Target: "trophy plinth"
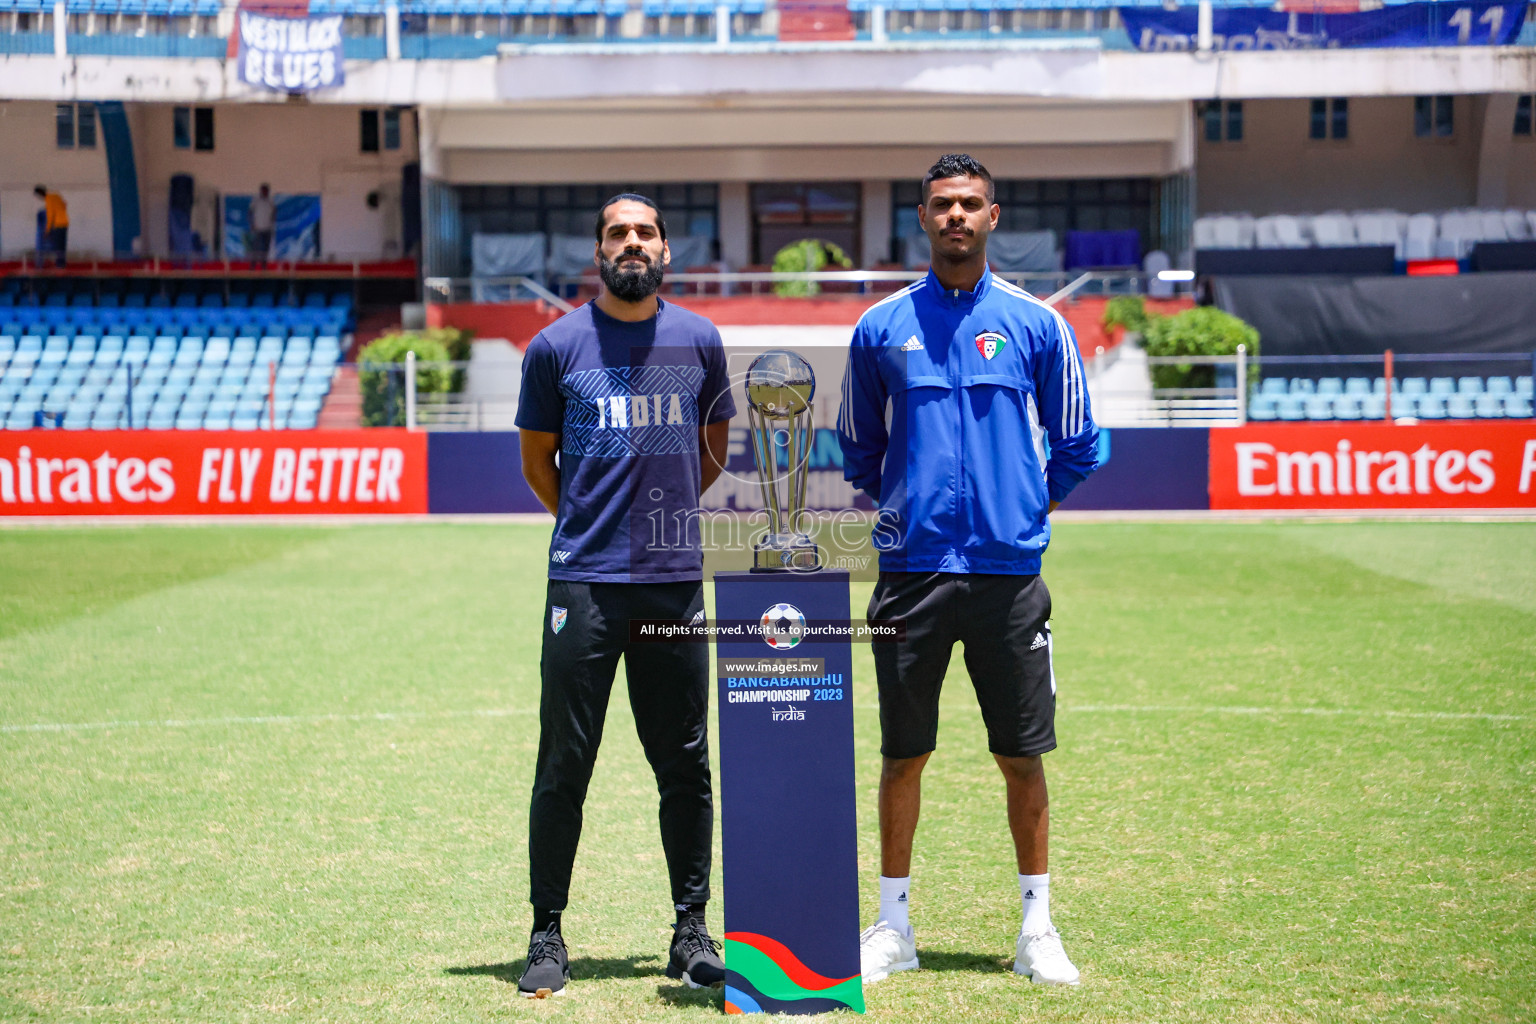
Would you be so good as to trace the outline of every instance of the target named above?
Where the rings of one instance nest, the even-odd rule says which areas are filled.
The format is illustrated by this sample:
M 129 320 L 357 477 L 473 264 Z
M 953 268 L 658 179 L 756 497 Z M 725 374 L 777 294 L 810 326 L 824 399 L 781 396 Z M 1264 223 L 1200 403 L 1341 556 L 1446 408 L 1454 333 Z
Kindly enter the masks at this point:
M 821 568 L 821 554 L 819 548 L 808 535 L 801 533 L 786 533 L 782 534 L 767 534 L 754 545 L 753 571 L 814 571 Z
M 773 349 L 757 357 L 748 368 L 746 386 L 749 421 L 753 450 L 769 523 L 768 531 L 754 546 L 753 571 L 787 571 L 810 572 L 822 568 L 821 552 L 809 535 L 797 528 L 802 524 L 813 426 L 812 420 L 815 379 L 811 366 L 797 353 Z M 780 480 L 786 485 L 781 499 Z

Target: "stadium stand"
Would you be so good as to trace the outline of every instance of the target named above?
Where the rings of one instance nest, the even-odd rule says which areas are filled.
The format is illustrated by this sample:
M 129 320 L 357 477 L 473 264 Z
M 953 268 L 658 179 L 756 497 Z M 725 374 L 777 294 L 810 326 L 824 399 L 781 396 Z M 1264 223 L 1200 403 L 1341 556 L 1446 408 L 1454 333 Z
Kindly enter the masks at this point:
M 174 298 L 163 291 L 148 293 L 147 282 L 104 281 L 99 296 L 91 282 L 68 282 L 41 296 L 13 278 L 0 282 L 0 423 L 8 430 L 53 424 L 68 429 L 257 429 L 266 426 L 303 430 L 314 427 L 343 351 L 342 338 L 351 328 L 352 300 L 346 293 L 315 287 L 300 304 L 281 303 L 270 288 L 221 297 L 222 283 L 184 283 Z
M 1313 215 L 1271 215 L 1256 218 L 1246 213 L 1206 215 L 1193 222 L 1193 240 L 1196 250 L 1330 248 L 1361 246 L 1393 246 L 1396 260 L 1465 259 L 1479 243 L 1525 242 L 1536 238 L 1536 210 L 1504 209 L 1465 209 L 1431 213 L 1408 214 L 1390 210 L 1345 212 L 1337 211 Z
M 1485 377 L 1474 376 L 1426 378 L 1420 377 L 1393 378 L 1390 405 L 1393 417 L 1417 417 L 1423 419 L 1479 419 L 1530 418 L 1533 414 L 1533 377 L 1528 375 L 1514 378 L 1504 375 Z M 1379 419 L 1386 415 L 1386 378 L 1300 378 L 1266 377 L 1248 404 L 1248 417 L 1254 421 L 1309 420 L 1317 421 Z

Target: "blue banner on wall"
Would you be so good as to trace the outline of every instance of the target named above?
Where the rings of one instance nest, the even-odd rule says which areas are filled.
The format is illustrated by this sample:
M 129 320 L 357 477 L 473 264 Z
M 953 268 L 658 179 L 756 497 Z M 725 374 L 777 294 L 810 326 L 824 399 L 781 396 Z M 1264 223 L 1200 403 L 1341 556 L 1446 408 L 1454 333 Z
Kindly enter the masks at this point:
M 243 83 L 273 91 L 303 93 L 341 86 L 344 82 L 342 16 L 302 18 L 272 17 L 241 10 L 238 17 L 238 77 Z
M 1261 8 L 1214 8 L 1212 26 L 1214 50 L 1267 50 L 1340 48 L 1513 45 L 1522 28 L 1528 4 L 1520 2 L 1444 2 L 1399 4 L 1357 13 L 1314 14 Z M 1192 51 L 1197 47 L 1198 6 L 1181 6 L 1172 11 L 1158 7 L 1122 7 L 1118 9 L 1133 44 L 1142 51 Z
M 275 221 L 270 259 L 288 261 L 319 258 L 320 195 L 274 195 Z M 252 197 L 248 195 L 227 195 L 223 198 L 224 216 L 223 248 L 226 258 L 242 258 L 246 257 L 249 226 L 249 207 Z

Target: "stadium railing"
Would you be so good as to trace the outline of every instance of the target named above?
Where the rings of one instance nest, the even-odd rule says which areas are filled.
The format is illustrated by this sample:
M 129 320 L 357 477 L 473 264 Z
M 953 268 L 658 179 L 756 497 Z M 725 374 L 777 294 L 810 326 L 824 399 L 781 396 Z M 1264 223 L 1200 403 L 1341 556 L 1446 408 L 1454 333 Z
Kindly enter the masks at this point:
M 782 272 L 760 271 L 716 272 L 692 271 L 668 274 L 663 285 L 663 295 L 689 296 L 826 295 L 875 295 L 896 290 L 924 277 L 926 270 L 851 270 L 811 272 Z M 555 275 L 547 286 L 532 277 L 427 277 L 423 286 L 428 304 L 517 301 L 541 298 L 565 312 L 574 308 L 567 299 L 595 293 L 596 279 L 590 276 L 570 277 Z M 1043 297 L 1054 295 L 1066 288 L 1084 295 L 1148 294 L 1153 275 L 1123 270 L 1091 271 L 1074 270 L 1051 272 L 996 272 L 997 276 Z M 1193 286 L 1188 282 L 1170 282 L 1168 286 L 1183 295 Z
M 536 45 L 578 46 L 644 44 L 723 46 L 780 41 L 784 22 L 779 4 L 770 0 L 411 0 L 387 4 L 381 0 L 313 0 L 309 13 L 344 17 L 345 53 L 349 59 L 381 60 L 389 56 L 387 21 L 396 20 L 401 59 L 472 59 Z M 1099 49 L 1131 49 L 1118 9 L 1124 6 L 1161 6 L 1162 0 L 834 0 L 828 5 L 847 12 L 852 34 L 846 45 L 880 47 L 899 41 L 906 45 L 1003 42 L 1026 46 L 1036 39 L 1054 46 L 1075 43 Z M 53 21 L 60 8 L 66 21 L 65 52 L 86 55 L 222 58 L 234 20 L 234 5 L 211 0 L 70 0 L 57 6 L 49 0 L 0 0 L 0 54 L 45 54 L 54 52 Z M 1536 5 L 1531 6 L 1516 45 L 1536 45 Z M 1220 0 L 1215 7 L 1266 7 L 1260 0 Z M 1438 31 L 1436 20 L 1426 30 Z

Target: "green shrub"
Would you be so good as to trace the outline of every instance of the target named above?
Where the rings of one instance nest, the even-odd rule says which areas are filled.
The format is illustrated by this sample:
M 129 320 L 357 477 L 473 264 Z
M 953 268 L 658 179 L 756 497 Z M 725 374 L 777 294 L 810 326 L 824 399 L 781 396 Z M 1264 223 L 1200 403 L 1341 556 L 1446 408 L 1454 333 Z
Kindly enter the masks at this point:
M 1168 317 L 1154 316 L 1147 319 L 1142 329 L 1142 346 L 1148 356 L 1170 356 L 1193 355 L 1205 356 L 1234 355 L 1239 344 L 1245 345 L 1249 357 L 1258 356 L 1260 339 L 1257 330 L 1240 319 L 1214 307 L 1196 307 Z M 1152 385 L 1156 389 L 1183 388 L 1210 388 L 1215 386 L 1217 367 L 1208 365 L 1168 364 L 1151 367 Z
M 819 271 L 830 262 L 847 269 L 853 266 L 852 260 L 835 244 L 819 239 L 801 239 L 786 245 L 775 254 L 772 265 L 772 271 L 782 273 Z M 776 295 L 804 297 L 819 294 L 821 285 L 813 281 L 786 281 L 775 283 L 773 287 Z
M 1126 331 L 1139 332 L 1143 330 L 1148 318 L 1143 298 L 1138 295 L 1120 295 L 1110 299 L 1105 308 L 1102 320 L 1103 325 L 1107 330 L 1122 326 Z
M 448 393 L 462 388 L 462 375 L 443 365 L 422 365 L 447 363 L 453 358 L 444 333 L 462 336 L 464 359 L 468 354 L 468 334 L 451 329 L 430 329 L 426 331 L 408 331 L 384 335 L 365 346 L 358 356 L 359 380 L 363 401 L 363 425 L 368 426 L 401 426 L 405 424 L 404 367 L 407 352 L 416 352 L 416 390 L 418 394 Z

